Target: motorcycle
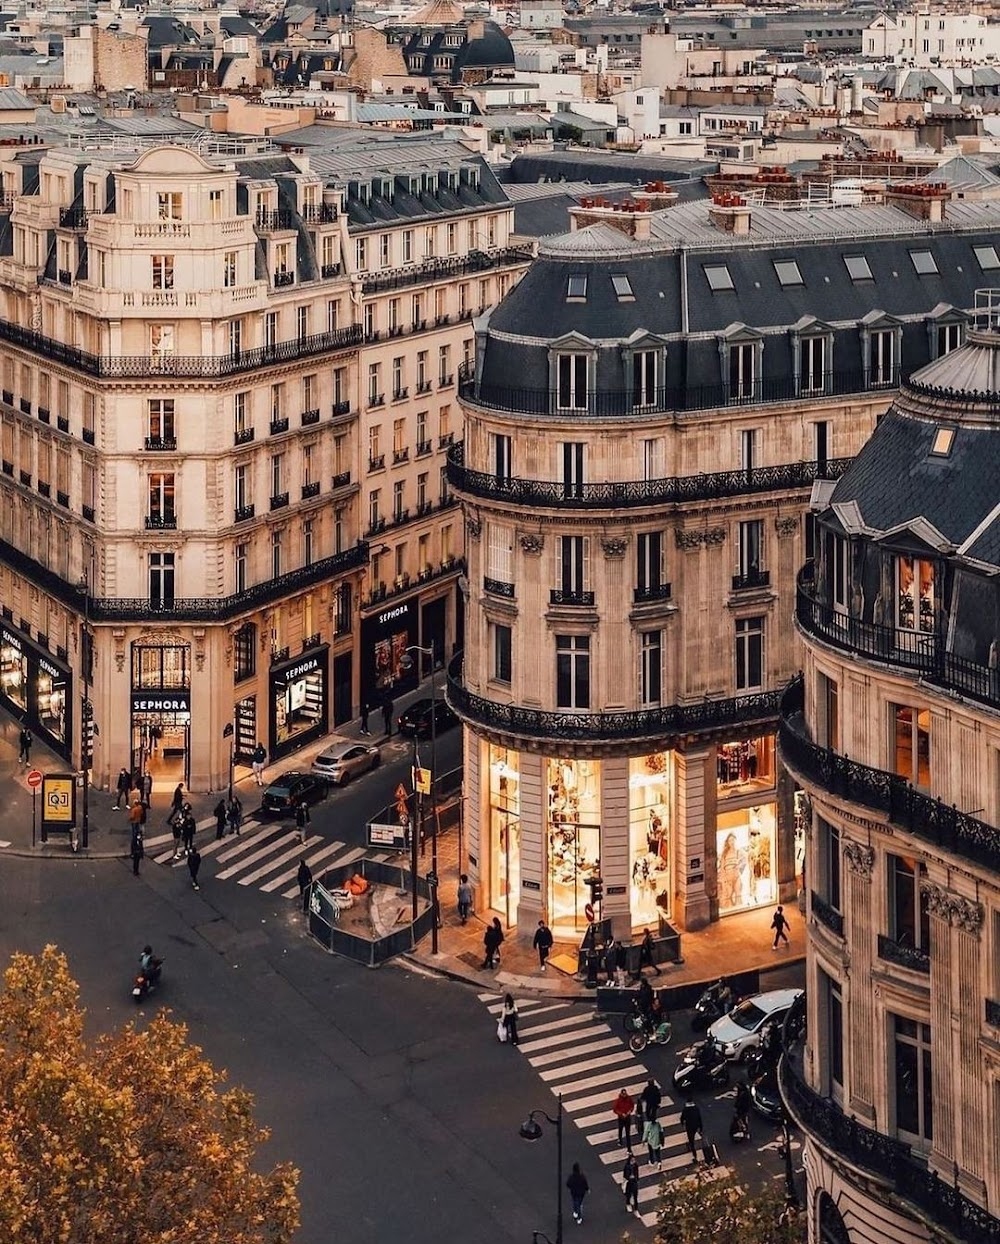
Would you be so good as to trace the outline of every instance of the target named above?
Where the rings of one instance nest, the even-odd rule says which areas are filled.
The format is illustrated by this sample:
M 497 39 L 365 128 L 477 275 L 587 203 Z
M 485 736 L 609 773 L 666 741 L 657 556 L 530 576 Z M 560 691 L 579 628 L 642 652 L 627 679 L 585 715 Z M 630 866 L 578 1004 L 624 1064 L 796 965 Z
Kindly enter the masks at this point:
M 706 1062 L 702 1056 L 702 1051 L 707 1047 L 705 1042 L 694 1047 L 685 1055 L 683 1060 L 675 1070 L 673 1078 L 674 1087 L 681 1093 L 692 1091 L 696 1089 L 714 1089 L 728 1086 L 730 1077 L 729 1062 L 716 1047 L 714 1051 L 714 1061 Z
M 727 1013 L 733 1005 L 733 999 L 731 991 L 727 985 L 721 985 L 717 982 L 704 990 L 696 1002 L 691 1022 L 693 1032 L 703 1032 L 713 1023 Z
M 157 986 L 160 981 L 163 959 L 153 959 L 151 967 L 147 970 L 140 969 L 133 982 L 132 997 L 138 1006 Z
M 633 1032 L 629 1038 L 629 1048 L 635 1053 L 641 1053 L 649 1044 L 660 1045 L 668 1045 L 672 1036 L 672 1026 L 669 1019 L 664 1019 L 657 1024 L 647 1021 L 641 1029 Z

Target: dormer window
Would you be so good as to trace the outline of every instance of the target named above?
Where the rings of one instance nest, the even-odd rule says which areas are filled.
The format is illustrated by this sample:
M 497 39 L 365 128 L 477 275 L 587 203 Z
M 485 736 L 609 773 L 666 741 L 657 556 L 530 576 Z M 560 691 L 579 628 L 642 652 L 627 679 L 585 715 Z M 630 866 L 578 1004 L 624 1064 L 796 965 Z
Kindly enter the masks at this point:
M 1000 268 L 1000 259 L 994 246 L 978 246 L 973 248 L 973 252 L 982 271 L 991 271 Z
M 567 283 L 567 301 L 586 301 L 587 293 L 587 276 L 584 274 L 574 274 L 569 277 Z
M 804 284 L 797 263 L 793 258 L 789 260 L 774 260 L 774 266 L 775 272 L 781 287 L 789 287 L 800 286 Z
M 898 556 L 897 561 L 897 626 L 902 630 L 930 633 L 934 630 L 935 567 L 932 561 L 908 556 Z
M 948 457 L 951 452 L 955 436 L 955 429 L 951 427 L 937 429 L 935 433 L 930 452 L 931 456 L 940 457 Z
M 726 291 L 735 289 L 734 283 L 728 269 L 725 265 L 705 265 L 703 269 L 710 288 L 714 292 Z
M 866 257 L 862 255 L 844 256 L 844 261 L 848 274 L 852 281 L 862 281 L 873 280 L 872 273 Z
M 911 261 L 915 271 L 919 275 L 937 275 L 939 271 L 935 257 L 930 250 L 909 251 Z
M 588 405 L 588 356 L 584 354 L 562 354 L 557 357 L 557 407 L 562 410 L 586 410 Z
M 627 275 L 612 275 L 611 279 L 612 281 L 613 289 L 618 301 L 634 301 L 634 296 L 630 282 Z

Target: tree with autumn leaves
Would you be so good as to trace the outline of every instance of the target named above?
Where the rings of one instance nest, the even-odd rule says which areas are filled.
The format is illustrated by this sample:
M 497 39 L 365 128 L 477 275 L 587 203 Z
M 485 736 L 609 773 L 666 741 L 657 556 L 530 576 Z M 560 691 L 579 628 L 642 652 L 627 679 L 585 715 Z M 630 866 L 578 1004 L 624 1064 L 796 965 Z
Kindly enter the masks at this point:
M 133 1024 L 93 1042 L 85 1040 L 78 987 L 62 954 L 50 945 L 39 955 L 15 954 L 6 970 L 0 1002 L 0 1239 L 7 1244 L 255 1244 L 286 1244 L 298 1226 L 297 1170 L 285 1163 L 262 1173 L 257 1167 L 257 1151 L 269 1133 L 254 1122 L 252 1096 L 239 1088 L 224 1089 L 225 1074 L 213 1067 L 189 1041 L 186 1027 L 160 1015 L 140 1032 Z
M 804 1244 L 806 1233 L 804 1216 L 788 1209 L 784 1193 L 784 1185 L 771 1182 L 752 1192 L 734 1173 L 699 1167 L 688 1176 L 662 1183 L 657 1208 L 657 1224 L 654 1238 L 655 1244 L 760 1244 Z M 626 1244 L 631 1238 L 627 1233 L 624 1238 Z

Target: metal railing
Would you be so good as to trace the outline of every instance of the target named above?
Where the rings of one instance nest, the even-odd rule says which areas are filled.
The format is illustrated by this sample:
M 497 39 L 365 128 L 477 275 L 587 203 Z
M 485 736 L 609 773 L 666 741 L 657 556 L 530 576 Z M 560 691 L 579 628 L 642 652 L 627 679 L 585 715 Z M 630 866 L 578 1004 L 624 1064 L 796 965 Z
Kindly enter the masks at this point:
M 492 595 L 512 599 L 515 597 L 515 585 L 509 582 L 497 580 L 484 575 L 483 584 L 483 590 Z
M 434 259 L 417 266 L 382 273 L 364 280 L 361 291 L 366 294 L 405 288 L 424 283 L 469 274 L 480 273 L 498 268 L 522 263 L 527 264 L 532 258 L 530 250 L 513 247 L 490 253 L 475 251 L 464 257 Z
M 754 589 L 767 588 L 770 584 L 770 571 L 757 569 L 732 576 L 731 591 L 740 591 Z
M 641 587 L 636 587 L 633 592 L 633 600 L 635 604 L 641 604 L 662 601 L 667 601 L 671 599 L 672 587 L 671 583 L 661 583 L 654 585 L 648 585 Z
M 844 922 L 842 914 L 814 890 L 811 893 L 810 905 L 812 913 L 822 924 L 839 937 L 844 937 Z
M 550 606 L 571 607 L 593 607 L 595 603 L 595 595 L 593 591 L 574 590 L 570 591 L 550 588 L 549 599 Z
M 611 508 L 677 504 L 771 491 L 787 491 L 809 488 L 816 479 L 839 479 L 852 460 L 847 458 L 815 462 L 802 462 L 741 470 L 648 480 L 589 483 L 550 481 L 500 476 L 464 467 L 464 441 L 450 446 L 447 456 L 447 477 L 450 485 L 460 492 L 483 499 L 527 506 L 539 505 L 566 508 Z
M 930 974 L 930 957 L 929 952 L 879 933 L 877 940 L 878 957 L 883 960 L 905 968 L 925 974 Z

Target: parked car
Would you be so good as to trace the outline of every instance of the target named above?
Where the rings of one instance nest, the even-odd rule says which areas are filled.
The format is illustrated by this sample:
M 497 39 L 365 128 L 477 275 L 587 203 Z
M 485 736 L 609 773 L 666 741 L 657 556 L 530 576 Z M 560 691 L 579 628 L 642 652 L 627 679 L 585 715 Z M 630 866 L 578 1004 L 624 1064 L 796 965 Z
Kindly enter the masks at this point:
M 753 1108 L 764 1118 L 775 1123 L 781 1123 L 784 1113 L 784 1109 L 778 1086 L 776 1069 L 772 1068 L 755 1078 L 750 1085 L 750 1097 Z
M 415 734 L 419 739 L 431 736 L 432 713 L 435 721 L 435 732 L 439 733 L 458 724 L 458 718 L 444 700 L 439 698 L 434 700 L 425 697 L 415 701 L 398 717 L 398 729 L 401 734 L 411 737 Z
M 780 989 L 757 994 L 747 997 L 709 1027 L 709 1034 L 714 1037 L 728 1059 L 741 1059 L 760 1043 L 761 1031 L 771 1019 L 780 1025 L 790 1008 L 803 991 L 798 989 Z
M 310 773 L 288 772 L 279 777 L 266 788 L 262 796 L 261 809 L 263 814 L 271 816 L 289 816 L 293 814 L 295 806 L 302 800 L 311 805 L 325 799 L 328 791 L 328 782 L 325 778 Z
M 326 749 L 315 757 L 310 771 L 314 776 L 327 779 L 333 785 L 345 785 L 353 778 L 377 767 L 380 763 L 380 751 L 377 745 L 350 741 L 342 741 Z

